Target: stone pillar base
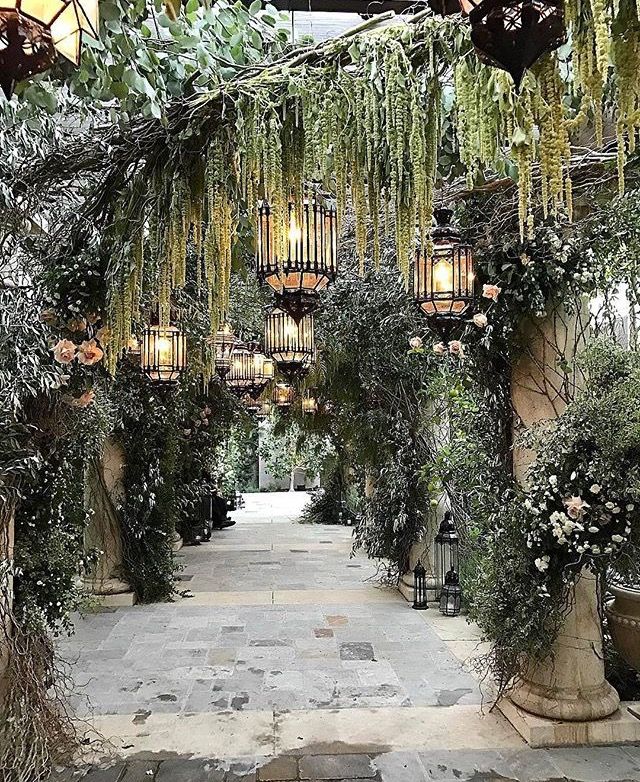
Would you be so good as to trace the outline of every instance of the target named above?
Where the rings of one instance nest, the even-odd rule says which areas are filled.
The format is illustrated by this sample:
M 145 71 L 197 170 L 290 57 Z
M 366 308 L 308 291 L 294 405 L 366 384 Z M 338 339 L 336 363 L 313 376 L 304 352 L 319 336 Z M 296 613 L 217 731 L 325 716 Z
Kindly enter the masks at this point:
M 497 705 L 498 709 L 532 748 L 553 747 L 610 745 L 615 744 L 634 744 L 640 742 L 640 719 L 629 709 L 634 705 L 624 703 L 612 714 L 606 718 L 580 722 L 564 720 L 557 720 L 540 717 L 527 712 L 515 704 L 511 698 L 503 698 Z
M 580 722 L 584 722 L 606 718 L 613 714 L 619 706 L 620 700 L 617 691 L 606 680 L 594 687 L 585 686 L 580 689 L 547 686 L 530 681 L 525 681 L 518 685 L 511 696 L 511 701 L 519 708 L 534 715 L 544 715 L 547 719 Z
M 84 588 L 101 606 L 108 607 L 133 606 L 136 602 L 136 596 L 130 585 L 126 582 L 118 578 L 112 578 L 97 580 L 88 578 L 84 580 Z

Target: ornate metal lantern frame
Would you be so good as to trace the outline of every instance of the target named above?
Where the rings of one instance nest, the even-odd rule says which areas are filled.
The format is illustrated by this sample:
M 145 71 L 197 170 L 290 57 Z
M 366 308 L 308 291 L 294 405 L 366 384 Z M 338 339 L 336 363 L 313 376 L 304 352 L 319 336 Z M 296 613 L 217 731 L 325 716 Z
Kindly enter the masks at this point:
M 269 285 L 274 291 L 277 305 L 298 322 L 306 315 L 316 310 L 319 305 L 319 295 L 336 276 L 338 267 L 337 252 L 337 211 L 335 199 L 316 191 L 308 193 L 301 205 L 302 216 L 297 214 L 300 208 L 293 200 L 288 203 L 286 238 L 279 242 L 272 221 L 277 218 L 266 200 L 258 204 L 257 271 L 260 281 Z
M 231 364 L 225 380 L 229 388 L 240 397 L 247 395 L 254 400 L 258 398 L 269 382 L 273 379 L 275 372 L 274 362 L 261 351 L 257 342 L 247 344 L 236 344 L 231 354 Z
M 266 313 L 265 322 L 265 351 L 276 363 L 280 372 L 292 383 L 306 375 L 310 369 L 315 357 L 315 339 L 313 314 L 308 314 L 296 322 L 294 318 L 282 309 L 276 307 Z
M 224 322 L 217 331 L 212 340 L 215 352 L 215 366 L 216 372 L 220 378 L 224 380 L 230 370 L 233 350 L 236 345 L 237 340 L 230 325 Z
M 291 407 L 295 398 L 295 389 L 290 383 L 276 383 L 273 389 L 272 399 L 274 406 L 282 409 Z
M 140 355 L 141 367 L 143 371 L 152 381 L 166 385 L 175 384 L 186 369 L 187 361 L 186 335 L 177 326 L 171 325 L 167 326 L 151 325 L 143 330 Z
M 459 537 L 450 511 L 446 511 L 435 538 L 434 553 L 434 559 L 436 599 L 439 599 L 445 584 L 447 575 L 452 570 L 459 573 Z
M 422 564 L 421 560 L 418 560 L 414 569 L 414 598 L 412 608 L 418 610 L 424 610 L 428 609 L 427 585 L 426 570 Z
M 459 581 L 459 575 L 457 571 L 452 568 L 445 576 L 445 581 L 440 593 L 439 602 L 439 609 L 442 614 L 448 616 L 455 616 L 459 615 L 461 608 L 461 602 L 462 590 Z
M 75 64 L 79 63 L 83 32 L 98 38 L 98 0 L 0 0 L 0 87 L 8 99 L 12 95 L 14 83 L 51 68 L 59 53 Z
M 436 225 L 432 233 L 432 251 L 430 255 L 424 253 L 418 248 L 416 252 L 413 280 L 413 293 L 415 301 L 441 332 L 448 332 L 453 325 L 466 317 L 473 304 L 475 292 L 475 277 L 472 247 L 462 241 L 460 231 L 451 224 L 453 213 L 450 209 L 443 208 L 435 210 Z

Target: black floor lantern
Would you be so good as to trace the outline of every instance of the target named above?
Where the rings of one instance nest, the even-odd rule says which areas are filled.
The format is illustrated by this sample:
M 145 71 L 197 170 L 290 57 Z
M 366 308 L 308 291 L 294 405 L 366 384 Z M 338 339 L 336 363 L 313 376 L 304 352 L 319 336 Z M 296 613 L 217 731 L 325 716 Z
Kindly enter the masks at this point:
M 446 616 L 455 616 L 459 615 L 461 608 L 461 588 L 458 574 L 453 568 L 446 573 L 445 581 L 440 594 L 439 605 L 439 609 L 442 614 Z
M 419 559 L 414 569 L 414 592 L 413 609 L 420 610 L 424 610 L 428 608 L 427 595 L 426 570 Z
M 434 555 L 435 563 L 436 599 L 440 598 L 445 584 L 447 575 L 452 570 L 459 573 L 459 537 L 451 513 L 446 511 L 435 538 Z

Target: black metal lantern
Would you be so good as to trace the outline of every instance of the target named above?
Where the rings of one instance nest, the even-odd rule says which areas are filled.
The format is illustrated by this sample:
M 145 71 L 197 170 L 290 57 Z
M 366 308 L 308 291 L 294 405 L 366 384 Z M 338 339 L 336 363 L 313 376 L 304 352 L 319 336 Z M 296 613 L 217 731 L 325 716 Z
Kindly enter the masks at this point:
M 240 397 L 248 395 L 255 400 L 260 395 L 266 386 L 274 377 L 274 362 L 261 352 L 257 343 L 249 344 L 236 344 L 232 352 L 230 368 L 226 378 L 226 382 L 230 389 Z
M 0 86 L 7 98 L 11 97 L 15 83 L 50 68 L 56 60 L 59 53 L 75 64 L 79 64 L 83 31 L 97 39 L 98 35 L 98 0 L 0 0 Z
M 287 408 L 292 406 L 295 396 L 295 389 L 290 383 L 276 383 L 273 390 L 272 400 L 274 405 L 279 408 Z
M 237 341 L 229 324 L 225 323 L 220 326 L 213 338 L 213 342 L 215 353 L 215 368 L 218 375 L 222 380 L 226 377 L 231 367 L 231 361 L 233 350 Z
M 272 407 L 272 402 L 268 399 L 254 399 L 248 394 L 242 399 L 247 410 L 255 414 L 258 419 L 266 418 L 270 414 Z
M 439 601 L 439 609 L 441 613 L 447 616 L 455 616 L 459 615 L 461 608 L 461 588 L 458 574 L 453 568 L 446 573 L 444 584 L 441 591 Z
M 186 335 L 176 326 L 169 326 L 151 325 L 144 330 L 141 351 L 141 367 L 145 374 L 152 380 L 159 383 L 168 384 L 175 383 L 186 368 L 187 363 L 186 344 Z
M 418 248 L 416 255 L 414 269 L 414 298 L 426 315 L 431 318 L 440 330 L 446 329 L 456 322 L 463 319 L 472 305 L 474 297 L 474 272 L 473 255 L 471 246 L 462 242 L 460 231 L 451 225 L 453 210 L 441 208 L 434 211 L 437 224 L 432 233 L 433 247 L 430 255 L 426 255 Z
M 444 585 L 447 573 L 453 569 L 455 572 L 459 572 L 459 538 L 451 513 L 447 510 L 440 525 L 438 533 L 435 537 L 434 556 L 435 564 L 436 600 L 440 595 Z
M 276 307 L 267 313 L 265 320 L 265 351 L 275 361 L 283 375 L 292 382 L 296 379 L 304 376 L 310 369 L 314 358 L 315 348 L 314 327 L 313 314 L 306 315 L 297 322 L 285 311 Z
M 337 213 L 335 200 L 318 193 L 312 193 L 299 206 L 291 200 L 288 204 L 287 226 L 280 239 L 272 221 L 276 218 L 267 202 L 261 202 L 258 207 L 257 270 L 259 279 L 274 289 L 277 304 L 297 322 L 305 315 L 315 311 L 319 302 L 319 294 L 337 275 Z
M 428 608 L 427 593 L 426 570 L 419 559 L 414 569 L 414 598 L 412 607 L 417 610 L 424 610 Z
M 471 36 L 477 55 L 482 62 L 506 71 L 512 76 L 515 86 L 519 88 L 525 70 L 531 67 L 542 55 L 559 47 L 566 41 L 562 0 L 482 0 L 478 2 L 471 0 L 461 0 L 462 8 L 468 13 L 471 26 Z

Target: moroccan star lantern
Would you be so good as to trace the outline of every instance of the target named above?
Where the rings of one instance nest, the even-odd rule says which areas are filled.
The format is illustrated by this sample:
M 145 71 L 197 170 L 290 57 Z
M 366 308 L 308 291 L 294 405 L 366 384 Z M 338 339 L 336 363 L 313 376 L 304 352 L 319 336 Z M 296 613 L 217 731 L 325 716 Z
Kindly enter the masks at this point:
M 277 307 L 267 313 L 265 320 L 265 351 L 276 363 L 281 373 L 292 383 L 307 374 L 313 362 L 315 351 L 314 323 L 312 314 L 305 315 L 298 322 L 285 311 Z
M 337 214 L 335 200 L 316 192 L 308 194 L 300 206 L 290 200 L 288 206 L 286 234 L 279 239 L 273 222 L 276 217 L 268 203 L 262 202 L 258 206 L 257 270 L 260 281 L 267 284 L 274 290 L 277 304 L 297 322 L 305 315 L 314 311 L 319 306 L 319 294 L 337 275 Z
M 98 0 L 0 0 L 0 87 L 7 98 L 11 97 L 15 83 L 51 68 L 59 53 L 75 64 L 79 64 L 83 32 L 98 38 Z
M 164 384 L 175 384 L 186 368 L 187 363 L 186 348 L 186 336 L 178 327 L 171 325 L 167 326 L 151 325 L 144 330 L 140 355 L 141 365 L 144 372 L 152 381 Z
M 529 68 L 544 54 L 561 46 L 566 41 L 562 0 L 482 0 L 478 2 L 471 0 L 460 0 L 461 8 L 468 14 L 471 27 L 471 38 L 480 61 L 507 71 L 511 76 L 518 89 L 525 71 Z
M 474 269 L 472 247 L 462 241 L 460 231 L 451 225 L 453 213 L 451 209 L 435 209 L 436 226 L 432 232 L 432 250 L 430 254 L 424 254 L 419 248 L 416 253 L 413 280 L 413 292 L 414 298 L 423 311 L 433 322 L 438 331 L 447 332 L 453 324 L 465 318 L 474 300 Z

